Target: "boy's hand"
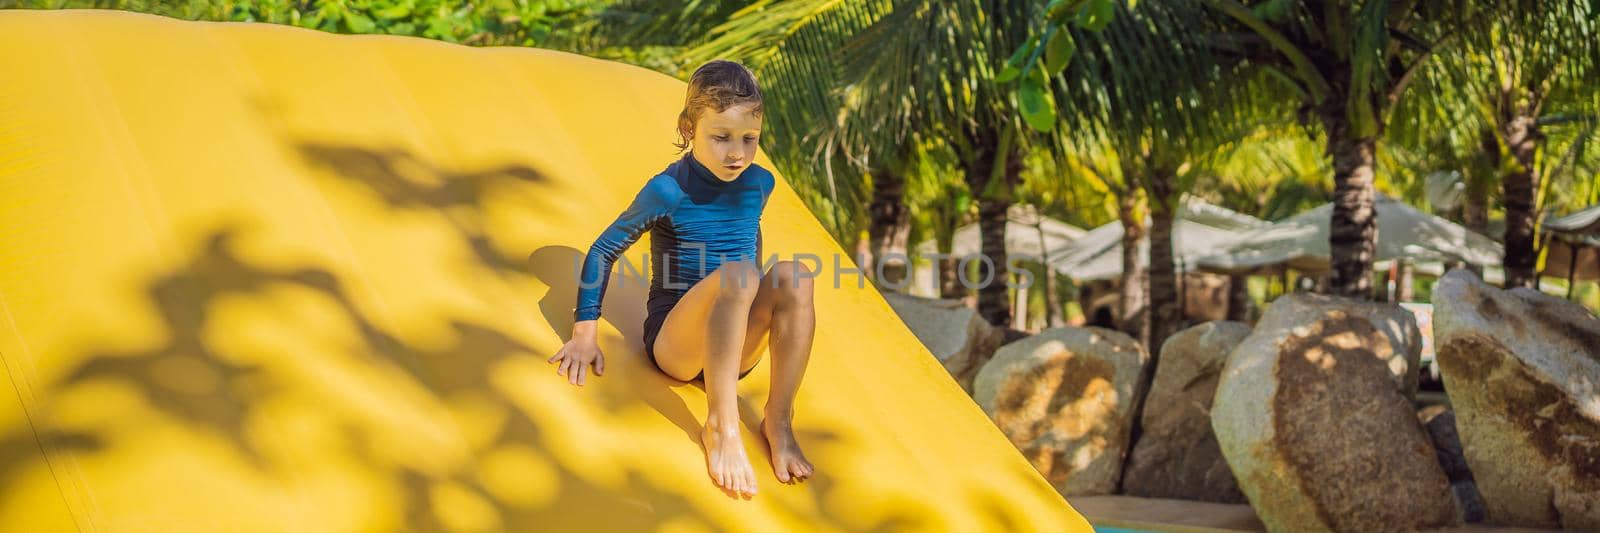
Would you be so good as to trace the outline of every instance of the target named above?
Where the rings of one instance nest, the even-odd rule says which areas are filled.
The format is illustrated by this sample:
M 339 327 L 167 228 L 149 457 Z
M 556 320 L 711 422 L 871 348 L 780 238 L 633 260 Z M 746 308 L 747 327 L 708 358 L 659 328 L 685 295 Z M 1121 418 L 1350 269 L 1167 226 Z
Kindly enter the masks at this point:
M 597 376 L 604 376 L 604 357 L 595 338 L 595 320 L 575 322 L 571 339 L 546 362 L 558 363 L 557 374 L 566 376 L 571 384 L 580 386 L 584 384 L 588 365 L 593 367 L 593 373 Z

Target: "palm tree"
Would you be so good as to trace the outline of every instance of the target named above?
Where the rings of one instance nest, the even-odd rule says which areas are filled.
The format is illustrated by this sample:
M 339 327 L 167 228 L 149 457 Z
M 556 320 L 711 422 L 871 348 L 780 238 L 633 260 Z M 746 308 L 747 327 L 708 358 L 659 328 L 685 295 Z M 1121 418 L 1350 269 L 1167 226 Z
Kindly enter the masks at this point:
M 1436 47 L 1480 12 L 1473 2 L 1451 2 L 1331 0 L 1320 2 L 1203 0 L 1203 4 L 1232 22 L 1229 32 L 1215 36 L 1218 53 L 1238 60 L 1248 68 L 1287 82 L 1296 95 L 1297 117 L 1302 124 L 1320 123 L 1326 152 L 1333 166 L 1334 200 L 1330 238 L 1333 293 L 1369 298 L 1376 237 L 1374 170 L 1378 142 L 1390 121 L 1391 111 Z
M 1399 123 L 1391 130 L 1390 141 L 1379 154 L 1393 173 L 1404 174 L 1407 202 L 1420 207 L 1427 207 L 1475 232 L 1487 234 L 1491 202 L 1491 192 L 1499 183 L 1499 172 L 1484 146 L 1498 146 L 1493 130 L 1483 124 L 1480 114 L 1471 107 L 1469 98 L 1461 94 L 1461 87 L 1452 81 L 1444 60 L 1438 60 L 1420 85 L 1397 106 L 1396 115 L 1410 119 Z
M 1160 345 L 1184 324 L 1172 238 L 1181 195 L 1210 167 L 1220 148 L 1255 128 L 1254 117 L 1275 105 L 1275 100 L 1234 96 L 1268 93 L 1251 85 L 1276 82 L 1253 77 L 1237 62 L 1217 62 L 1207 37 L 1222 28 L 1203 25 L 1210 17 L 1201 7 L 1182 2 L 1144 2 L 1136 9 L 1118 8 L 1110 22 L 1098 31 L 1085 28 L 1067 28 L 1078 48 L 1072 62 L 1054 80 L 1055 98 L 1064 103 L 1061 118 L 1079 155 L 1101 156 L 1081 163 L 1117 193 L 1123 231 L 1123 329 L 1138 337 L 1151 356 L 1135 387 L 1135 420 L 1161 360 Z M 1137 262 L 1145 227 L 1139 209 L 1141 202 L 1148 208 L 1148 272 L 1142 277 Z M 1180 26 L 1189 31 L 1173 34 L 1167 29 Z M 1139 431 L 1136 423 L 1133 439 L 1137 440 Z M 1188 83 L 1168 83 L 1177 78 Z
M 1534 287 L 1537 281 L 1535 268 L 1537 260 L 1536 230 L 1542 188 L 1542 171 L 1549 170 L 1546 147 L 1550 134 L 1585 137 L 1592 134 L 1595 111 L 1592 97 L 1600 78 L 1600 1 L 1512 2 L 1508 7 L 1480 13 L 1483 23 L 1462 27 L 1462 45 L 1451 48 L 1442 66 L 1457 94 L 1466 98 L 1458 104 L 1478 113 L 1484 156 L 1499 172 L 1505 209 L 1504 260 L 1507 287 Z
M 1080 135 L 1071 140 L 1080 146 L 1063 166 L 1074 166 L 1105 189 L 1114 200 L 1116 217 L 1122 229 L 1121 248 L 1122 273 L 1118 285 L 1118 305 L 1121 311 L 1115 318 L 1116 329 L 1128 334 L 1148 348 L 1152 336 L 1150 306 L 1151 300 L 1148 271 L 1138 256 L 1144 236 L 1149 208 L 1145 196 L 1145 190 L 1138 181 L 1139 169 L 1138 165 L 1122 165 L 1118 160 L 1118 154 L 1105 142 L 1095 143 L 1087 140 L 1087 136 Z
M 868 96 L 886 104 L 893 111 L 875 126 L 891 132 L 913 130 L 939 133 L 958 155 L 968 189 L 976 200 L 983 256 L 997 275 L 978 290 L 978 311 L 990 324 L 1009 325 L 1011 303 L 1004 281 L 1008 261 L 1003 243 L 1008 210 L 1015 201 L 1014 191 L 1021 183 L 1023 155 L 1039 141 L 1024 122 L 1009 88 L 997 84 L 998 70 L 1018 46 L 1031 37 L 1031 22 L 1041 10 L 1039 4 L 1024 1 L 944 2 L 928 0 L 903 0 L 894 2 L 894 10 L 862 34 L 845 60 L 851 76 Z
M 910 145 L 917 151 L 908 159 L 913 164 L 906 169 L 907 183 L 903 199 L 913 219 L 909 242 L 923 242 L 927 233 L 936 244 L 934 259 L 938 278 L 935 282 L 936 294 L 942 298 L 957 299 L 964 297 L 967 293 L 958 280 L 958 260 L 953 254 L 953 240 L 957 228 L 966 223 L 971 214 L 972 201 L 963 179 L 959 161 L 952 149 L 936 139 L 913 134 L 915 141 Z
M 1237 62 L 1216 62 L 1207 36 L 1222 29 L 1201 25 L 1210 18 L 1203 8 L 1182 2 L 1144 2 L 1136 9 L 1119 8 L 1102 29 L 1067 28 L 1078 48 L 1071 64 L 1054 79 L 1055 98 L 1064 103 L 1061 118 L 1080 154 L 1104 154 L 1103 161 L 1083 163 L 1117 193 L 1124 232 L 1124 317 L 1126 330 L 1140 338 L 1152 352 L 1183 323 L 1171 237 L 1179 200 L 1205 170 L 1218 148 L 1253 128 L 1253 116 L 1265 114 L 1260 108 L 1276 105 L 1274 100 L 1242 98 L 1234 94 L 1263 94 L 1268 91 L 1249 87 L 1262 81 L 1250 77 Z M 1144 226 L 1140 212 L 1141 196 L 1150 218 L 1147 293 L 1136 262 Z M 1180 26 L 1189 31 L 1171 35 L 1166 29 Z M 1148 318 L 1140 313 L 1145 303 L 1151 306 Z M 1167 83 L 1180 78 L 1190 83 Z

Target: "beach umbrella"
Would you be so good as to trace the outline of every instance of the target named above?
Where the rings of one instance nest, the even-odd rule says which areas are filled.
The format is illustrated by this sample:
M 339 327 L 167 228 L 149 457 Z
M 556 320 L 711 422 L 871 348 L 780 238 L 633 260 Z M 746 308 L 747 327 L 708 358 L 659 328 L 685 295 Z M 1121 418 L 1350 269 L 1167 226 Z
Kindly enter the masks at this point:
M 1173 224 L 1173 241 L 1175 259 L 1185 266 L 1200 257 L 1214 253 L 1218 246 L 1231 242 L 1245 231 L 1267 225 L 1265 221 L 1198 200 L 1186 199 L 1181 205 Z M 1122 240 L 1124 232 L 1120 222 L 1112 222 L 1093 229 L 1060 253 L 1052 255 L 1052 268 L 1080 281 L 1115 279 L 1122 274 Z M 1149 239 L 1147 233 L 1140 243 L 1138 261 L 1141 266 L 1146 265 L 1149 257 Z
M 1378 229 L 1375 263 L 1403 259 L 1419 262 L 1442 262 L 1461 261 L 1481 267 L 1498 266 L 1502 255 L 1502 246 L 1493 240 L 1442 218 L 1425 213 L 1380 193 L 1375 204 Z M 1286 267 L 1309 273 L 1326 272 L 1329 268 L 1329 230 L 1332 207 L 1330 203 L 1270 225 L 1245 232 L 1218 252 L 1198 259 L 1200 269 L 1222 273 L 1246 273 L 1270 271 Z

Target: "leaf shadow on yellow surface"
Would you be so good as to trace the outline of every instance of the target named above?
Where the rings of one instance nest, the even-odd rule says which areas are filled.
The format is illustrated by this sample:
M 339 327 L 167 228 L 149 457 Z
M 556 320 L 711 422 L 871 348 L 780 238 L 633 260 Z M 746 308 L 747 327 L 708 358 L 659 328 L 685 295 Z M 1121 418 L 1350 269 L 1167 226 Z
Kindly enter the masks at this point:
M 418 531 L 624 529 L 735 529 L 747 513 L 702 496 L 713 489 L 701 466 L 687 472 L 698 477 L 683 481 L 684 468 L 657 471 L 655 455 L 698 452 L 699 422 L 684 397 L 704 400 L 698 384 L 681 384 L 651 370 L 636 350 L 646 290 L 637 284 L 613 285 L 607 296 L 607 319 L 628 342 L 609 356 L 637 361 L 612 367 L 609 386 L 575 388 L 548 380 L 521 383 L 532 372 L 554 372 L 544 361 L 557 345 L 522 340 L 544 336 L 561 338 L 570 327 L 578 250 L 560 245 L 542 246 L 521 261 L 492 247 L 489 226 L 471 216 L 488 184 L 504 178 L 539 183 L 542 174 L 523 167 L 441 175 L 439 185 L 430 189 L 386 175 L 409 153 L 319 145 L 302 151 L 345 178 L 367 185 L 397 209 L 438 209 L 480 273 L 547 288 L 538 306 L 542 320 L 529 331 L 462 316 L 430 316 L 449 343 L 411 343 L 362 292 L 369 289 L 344 266 L 291 260 L 253 261 L 249 252 L 266 229 L 241 221 L 194 232 L 198 246 L 142 283 L 149 307 L 166 340 L 151 348 L 91 347 L 71 358 L 81 362 L 43 390 L 45 419 L 35 433 L 52 456 L 122 463 L 130 471 L 168 460 L 150 454 L 205 456 L 199 461 L 220 466 L 212 475 L 255 486 L 300 505 L 334 505 L 317 500 L 328 489 L 365 508 L 355 513 L 363 527 L 389 526 Z M 788 522 L 822 529 L 897 530 L 926 523 L 918 501 L 861 516 L 837 490 L 839 483 L 825 470 L 796 490 L 770 482 L 751 503 Z M 54 412 L 54 400 L 73 397 L 73 389 L 109 387 L 124 391 L 117 419 L 80 424 Z M 639 444 L 607 442 L 600 451 L 583 451 L 594 439 L 626 437 L 629 424 L 661 419 L 670 422 L 681 444 L 668 452 L 639 448 L 659 442 L 660 423 Z M 812 459 L 849 458 L 850 443 L 831 428 L 807 427 L 797 430 Z M 156 426 L 180 433 L 194 449 L 156 449 L 133 445 L 144 428 Z M 28 428 L 16 427 L 0 443 L 5 448 L 31 445 Z M 765 449 L 750 456 L 757 469 L 767 468 Z M 585 429 L 572 430 L 574 416 L 586 417 Z M 313 478 L 337 487 L 311 488 Z M 0 477 L 16 471 L 0 463 Z M 756 415 L 747 401 L 745 419 Z

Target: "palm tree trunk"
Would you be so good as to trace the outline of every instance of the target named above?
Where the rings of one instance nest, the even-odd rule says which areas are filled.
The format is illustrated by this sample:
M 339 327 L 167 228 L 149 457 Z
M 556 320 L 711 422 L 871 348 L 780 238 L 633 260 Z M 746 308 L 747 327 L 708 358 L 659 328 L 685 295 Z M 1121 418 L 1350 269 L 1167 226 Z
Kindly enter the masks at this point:
M 1049 308 L 1047 312 L 1045 328 L 1061 327 L 1066 325 L 1063 308 L 1060 296 L 1057 292 L 1059 286 L 1056 272 L 1047 265 L 1044 271 L 1046 295 L 1046 303 Z
M 1248 322 L 1250 313 L 1250 300 L 1248 292 L 1248 276 L 1240 274 L 1229 275 L 1228 284 L 1228 306 L 1226 320 Z
M 991 277 L 984 283 L 986 276 L 981 272 L 971 282 L 978 284 L 978 311 L 990 324 L 1000 327 L 1008 327 L 1011 318 L 1010 301 L 1006 280 L 1007 267 L 1004 236 L 1008 210 L 1012 203 L 1012 188 L 1020 179 L 1022 154 L 1011 141 L 1010 133 L 984 128 L 966 132 L 972 151 L 964 163 L 965 180 L 978 202 L 982 254 L 993 268 Z M 999 178 L 999 184 L 990 182 Z M 997 172 L 997 164 L 1003 165 Z
M 1028 288 L 1019 286 L 1011 289 L 1011 323 L 1010 328 L 1021 331 L 1027 331 L 1028 329 L 1030 295 Z
M 960 299 L 966 297 L 966 289 L 959 283 L 958 272 L 960 263 L 957 257 L 945 257 L 940 259 L 940 292 L 943 299 Z
M 1002 327 L 1009 327 L 1011 323 L 1011 301 L 1007 292 L 1006 279 L 1006 269 L 1005 230 L 1007 222 L 1007 211 L 1011 204 L 1010 200 L 996 199 L 979 199 L 979 221 L 982 253 L 992 265 L 991 276 L 980 271 L 991 269 L 981 268 L 976 278 L 968 278 L 969 282 L 978 283 L 978 311 L 990 324 Z
M 962 220 L 962 213 L 958 212 L 957 201 L 953 198 L 947 197 L 927 207 L 931 216 L 931 229 L 935 243 L 936 254 L 930 255 L 930 259 L 935 261 L 933 277 L 934 296 L 944 299 L 959 299 L 965 296 L 958 283 L 957 276 L 958 260 L 952 256 L 954 245 L 954 235 L 958 226 Z
M 1535 287 L 1537 279 L 1535 269 L 1538 252 L 1535 241 L 1536 194 L 1539 178 L 1533 159 L 1544 137 L 1537 128 L 1535 117 L 1520 115 L 1513 117 L 1502 126 L 1502 132 L 1509 152 L 1515 163 L 1503 179 L 1503 196 L 1506 224 L 1504 236 L 1504 251 L 1505 287 Z
M 1463 207 L 1463 225 L 1468 229 L 1481 234 L 1486 234 L 1488 225 L 1488 191 L 1481 187 L 1473 187 L 1469 185 L 1466 190 Z
M 1468 174 L 1462 207 L 1462 218 L 1463 226 L 1472 231 L 1482 235 L 1488 235 L 1488 217 L 1490 192 L 1494 185 L 1495 180 L 1489 176 L 1473 175 Z M 1482 268 L 1479 264 L 1460 261 L 1452 262 L 1458 264 L 1477 274 L 1482 275 Z
M 1148 346 L 1150 339 L 1150 319 L 1148 311 L 1147 277 L 1138 259 L 1139 245 L 1144 232 L 1143 216 L 1138 189 L 1129 189 L 1118 196 L 1118 215 L 1124 234 L 1121 242 L 1123 271 L 1120 290 L 1121 313 L 1118 319 L 1118 328 L 1138 340 L 1142 346 Z
M 903 194 L 905 185 L 904 176 L 885 169 L 877 169 L 872 174 L 873 197 L 868 209 L 869 221 L 868 233 L 871 258 L 869 262 L 861 267 L 875 277 L 878 265 L 884 262 L 887 255 L 890 251 L 904 250 L 905 240 L 909 234 L 909 210 L 903 200 Z M 886 271 L 886 278 L 893 283 L 903 278 Z M 883 265 L 886 270 L 890 265 Z
M 1499 141 L 1494 131 L 1489 128 L 1482 128 L 1480 139 L 1484 155 L 1490 163 L 1487 169 L 1477 165 L 1470 168 L 1465 178 L 1465 187 L 1463 203 L 1462 223 L 1466 228 L 1478 233 L 1487 235 L 1488 225 L 1489 195 L 1497 176 L 1493 175 L 1492 169 L 1499 163 Z
M 1367 300 L 1372 298 L 1371 273 L 1378 235 L 1375 206 L 1374 170 L 1376 143 L 1375 137 L 1350 138 L 1347 133 L 1350 125 L 1341 105 L 1335 105 L 1336 111 L 1322 115 L 1328 142 L 1327 152 L 1333 161 L 1335 189 L 1330 231 L 1331 275 L 1331 293 Z
M 1488 217 L 1491 192 L 1500 181 L 1496 171 L 1499 157 L 1499 144 L 1498 137 L 1493 128 L 1485 127 L 1480 130 L 1480 141 L 1482 159 L 1473 158 L 1463 172 L 1464 191 L 1461 203 L 1460 223 L 1469 230 L 1482 235 L 1488 235 Z M 1446 264 L 1447 268 L 1463 267 L 1481 276 L 1483 274 L 1481 265 L 1457 260 Z
M 1175 211 L 1177 200 L 1173 182 L 1175 178 L 1171 170 L 1160 168 L 1152 168 L 1146 180 L 1151 221 L 1149 239 L 1149 302 L 1152 311 L 1150 321 L 1150 337 L 1146 346 L 1153 367 L 1157 357 L 1160 344 L 1181 325 L 1183 307 L 1178 290 L 1172 240 Z
M 1178 289 L 1172 242 L 1172 231 L 1177 201 L 1172 170 L 1152 165 L 1146 167 L 1148 172 L 1144 181 L 1150 217 L 1148 286 L 1146 294 L 1150 311 L 1143 322 L 1140 340 L 1149 356 L 1148 363 L 1141 369 L 1134 388 L 1132 421 L 1127 449 L 1131 451 L 1142 437 L 1142 419 L 1147 397 L 1160 363 L 1160 346 L 1181 322 L 1183 308 Z M 1125 232 L 1129 224 L 1124 220 L 1123 258 L 1126 273 L 1131 250 L 1136 261 L 1139 241 L 1138 234 Z M 1128 235 L 1136 235 L 1130 241 Z M 1124 474 L 1128 466 L 1124 463 Z

